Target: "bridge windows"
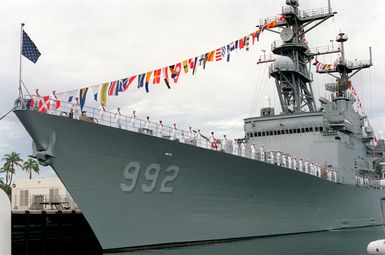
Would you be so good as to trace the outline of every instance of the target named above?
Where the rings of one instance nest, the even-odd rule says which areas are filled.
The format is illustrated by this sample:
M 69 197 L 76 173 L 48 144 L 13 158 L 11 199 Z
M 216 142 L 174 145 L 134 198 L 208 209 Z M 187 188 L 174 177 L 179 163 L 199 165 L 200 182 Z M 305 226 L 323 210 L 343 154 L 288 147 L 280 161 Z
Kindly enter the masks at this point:
M 297 128 L 288 129 L 276 130 L 262 131 L 246 133 L 246 136 L 249 137 L 255 137 L 274 136 L 278 135 L 295 134 L 303 133 L 318 132 L 323 132 L 324 128 L 322 127 L 317 127 L 319 126 L 315 127 L 311 127 Z

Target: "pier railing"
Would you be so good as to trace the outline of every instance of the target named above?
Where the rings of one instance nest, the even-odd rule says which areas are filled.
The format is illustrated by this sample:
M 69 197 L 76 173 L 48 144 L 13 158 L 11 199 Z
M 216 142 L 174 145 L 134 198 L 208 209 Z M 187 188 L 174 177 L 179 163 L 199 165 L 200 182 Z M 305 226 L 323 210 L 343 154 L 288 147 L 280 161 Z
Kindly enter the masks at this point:
M 13 205 L 12 210 L 70 210 L 74 210 L 78 209 L 77 205 L 71 197 L 67 195 L 56 195 L 52 196 L 48 195 L 30 195 L 26 198 L 22 198 L 19 194 L 14 194 L 12 198 L 15 202 Z M 20 201 L 21 198 L 24 201 Z

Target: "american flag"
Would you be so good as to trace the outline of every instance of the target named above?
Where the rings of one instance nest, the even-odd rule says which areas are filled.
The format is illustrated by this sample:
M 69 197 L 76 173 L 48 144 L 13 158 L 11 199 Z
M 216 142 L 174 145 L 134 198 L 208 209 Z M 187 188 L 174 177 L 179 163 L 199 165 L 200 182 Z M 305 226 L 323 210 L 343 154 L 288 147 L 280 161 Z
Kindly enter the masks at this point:
M 24 56 L 34 63 L 36 63 L 41 54 L 34 43 L 25 31 L 23 31 L 22 53 Z

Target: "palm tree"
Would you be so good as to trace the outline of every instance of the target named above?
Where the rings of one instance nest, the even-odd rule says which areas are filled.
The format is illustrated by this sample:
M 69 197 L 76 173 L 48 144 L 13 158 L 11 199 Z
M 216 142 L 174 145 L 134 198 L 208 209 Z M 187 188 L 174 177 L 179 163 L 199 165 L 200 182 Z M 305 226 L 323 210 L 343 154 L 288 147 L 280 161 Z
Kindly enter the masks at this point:
M 15 167 L 22 167 L 22 162 L 24 161 L 20 158 L 20 154 L 14 152 L 10 152 L 12 153 L 5 154 L 3 159 L 1 160 L 5 161 L 4 165 L 2 169 L 6 174 L 6 186 L 10 187 L 12 183 L 13 176 L 15 173 Z
M 23 170 L 25 170 L 28 174 L 29 172 L 29 179 L 32 179 L 32 172 L 39 174 L 39 166 L 37 161 L 33 159 L 29 158 L 28 159 L 28 160 L 24 162 L 23 167 L 22 165 Z
M 5 183 L 3 178 L 0 178 L 0 189 L 4 190 L 8 195 L 10 198 L 11 193 L 11 189 L 9 185 L 8 186 L 8 181 L 10 173 L 8 169 L 9 168 L 7 168 L 3 166 L 3 167 L 0 168 L 0 173 L 5 173 L 6 175 L 6 181 Z
M 0 188 L 2 189 L 3 188 L 5 184 L 2 177 L 0 177 Z

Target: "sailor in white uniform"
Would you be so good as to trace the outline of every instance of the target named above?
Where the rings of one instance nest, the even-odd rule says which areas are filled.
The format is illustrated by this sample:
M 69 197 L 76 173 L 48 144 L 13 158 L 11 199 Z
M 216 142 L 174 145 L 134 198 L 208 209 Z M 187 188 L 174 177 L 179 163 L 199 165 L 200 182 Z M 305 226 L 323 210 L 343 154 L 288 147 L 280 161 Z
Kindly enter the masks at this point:
M 57 114 L 56 109 L 56 104 L 57 100 L 56 91 L 54 90 L 50 96 L 50 108 L 49 113 L 51 114 L 55 114 L 55 115 Z
M 203 147 L 202 141 L 202 137 L 200 131 L 200 129 L 197 130 L 196 138 L 197 142 L 197 146 L 202 147 Z
M 302 172 L 303 172 L 303 162 L 302 157 L 299 161 L 299 171 Z
M 172 140 L 176 140 L 176 134 L 177 130 L 176 123 L 173 124 L 170 140 L 171 139 Z
M 332 181 L 332 173 L 330 169 L 328 169 L 327 172 L 327 179 L 330 181 Z
M 265 160 L 265 151 L 263 143 L 260 148 L 260 160 L 264 162 Z
M 282 158 L 282 163 L 283 167 L 287 167 L 287 164 L 286 157 L 283 153 Z
M 223 137 L 222 146 L 222 150 L 225 152 L 227 152 L 227 148 L 228 140 L 226 135 L 224 133 Z
M 244 157 L 245 157 L 245 155 L 246 149 L 245 144 L 243 140 L 240 147 L 241 152 L 241 156 Z
M 287 161 L 288 163 L 288 168 L 292 169 L 292 159 L 291 155 L 288 155 Z
M 279 165 L 280 167 L 281 163 L 281 156 L 280 152 L 277 152 L 277 156 L 276 154 L 277 160 L 277 165 Z
M 305 173 L 309 173 L 309 165 L 308 160 L 306 160 L 304 166 L 305 164 Z
M 145 129 L 149 129 L 150 125 L 150 123 L 149 116 L 146 117 L 145 125 Z
M 213 150 L 216 150 L 217 148 L 216 140 L 214 134 L 214 132 L 211 132 L 210 141 L 210 146 L 211 144 L 210 148 Z
M 131 116 L 131 126 L 133 130 L 133 131 L 137 131 L 136 128 L 136 112 L 134 109 L 133 112 Z
M 159 121 L 158 130 L 158 137 L 161 137 L 162 139 L 163 135 L 163 125 L 162 120 Z
M 145 126 L 145 132 L 148 134 L 152 134 L 152 129 L 150 129 L 151 124 L 150 119 L 150 117 L 148 116 L 146 117 Z
M 32 98 L 34 102 L 33 110 L 34 108 L 34 110 L 38 110 L 38 104 L 41 98 L 40 94 L 39 93 L 39 89 L 35 89 L 35 93 Z
M 102 101 L 98 109 L 99 110 L 100 122 L 101 124 L 103 120 L 104 121 L 105 112 L 106 110 L 105 106 L 103 102 Z
M 120 107 L 117 107 L 116 113 L 114 115 L 117 125 L 118 128 L 121 128 L 122 116 L 120 109 Z
M 238 143 L 236 139 L 234 139 L 232 143 L 233 155 L 237 155 L 238 157 L 239 153 L 239 147 Z
M 250 152 L 251 154 L 250 158 L 252 159 L 256 159 L 255 158 L 256 151 L 255 144 L 252 144 L 250 148 Z
M 275 163 L 274 156 L 274 154 L 272 150 L 270 153 L 270 163 L 273 164 Z
M 315 175 L 315 173 L 314 162 L 311 162 L 310 167 L 310 173 L 311 175 Z
M 337 175 L 336 171 L 333 171 L 333 181 L 336 182 L 337 182 Z
M 74 119 L 79 119 L 80 115 L 80 105 L 78 97 L 75 97 L 75 101 L 73 102 L 72 107 L 74 115 Z
M 294 170 L 298 170 L 297 167 L 297 159 L 295 156 L 293 159 L 293 168 Z

